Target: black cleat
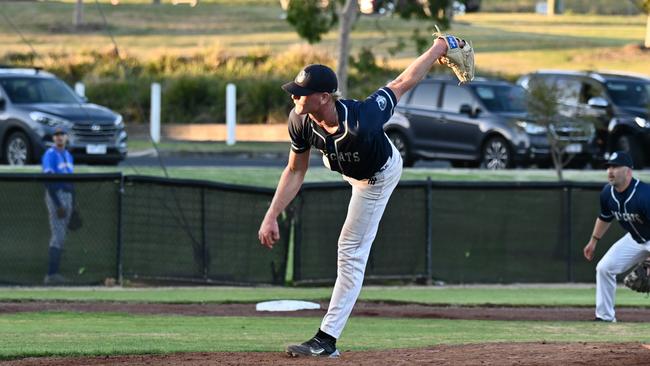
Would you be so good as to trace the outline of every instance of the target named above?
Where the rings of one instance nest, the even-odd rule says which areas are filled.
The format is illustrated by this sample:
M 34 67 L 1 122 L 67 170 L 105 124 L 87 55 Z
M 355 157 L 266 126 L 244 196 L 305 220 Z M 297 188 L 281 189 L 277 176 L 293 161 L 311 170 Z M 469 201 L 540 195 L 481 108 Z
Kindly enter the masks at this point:
M 294 357 L 306 356 L 323 357 L 335 358 L 340 356 L 340 352 L 336 348 L 335 343 L 329 340 L 321 339 L 317 337 L 314 337 L 309 340 L 299 345 L 291 345 L 287 347 L 286 351 L 289 356 Z
M 606 320 L 599 317 L 596 317 L 592 320 L 595 322 L 600 322 L 615 323 L 617 322 L 616 319 L 610 320 Z

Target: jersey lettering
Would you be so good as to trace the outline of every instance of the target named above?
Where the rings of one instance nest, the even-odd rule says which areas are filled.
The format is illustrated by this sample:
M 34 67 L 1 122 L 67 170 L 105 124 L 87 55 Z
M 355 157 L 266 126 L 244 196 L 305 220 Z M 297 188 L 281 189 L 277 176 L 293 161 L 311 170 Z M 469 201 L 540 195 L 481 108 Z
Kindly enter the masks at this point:
M 635 223 L 642 224 L 644 223 L 639 214 L 633 213 L 623 213 L 616 211 L 612 212 L 618 221 L 622 221 Z
M 326 154 L 330 160 L 337 160 L 343 162 L 359 162 L 361 161 L 360 157 L 359 152 L 338 152 L 338 154 L 336 153 L 332 153 Z

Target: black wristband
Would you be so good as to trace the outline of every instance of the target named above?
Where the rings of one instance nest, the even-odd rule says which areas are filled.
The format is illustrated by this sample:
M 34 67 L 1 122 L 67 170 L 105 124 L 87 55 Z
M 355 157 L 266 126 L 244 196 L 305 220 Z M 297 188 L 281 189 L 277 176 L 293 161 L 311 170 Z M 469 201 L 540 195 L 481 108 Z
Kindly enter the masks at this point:
M 602 239 L 594 235 L 592 235 L 592 238 L 598 241 Z

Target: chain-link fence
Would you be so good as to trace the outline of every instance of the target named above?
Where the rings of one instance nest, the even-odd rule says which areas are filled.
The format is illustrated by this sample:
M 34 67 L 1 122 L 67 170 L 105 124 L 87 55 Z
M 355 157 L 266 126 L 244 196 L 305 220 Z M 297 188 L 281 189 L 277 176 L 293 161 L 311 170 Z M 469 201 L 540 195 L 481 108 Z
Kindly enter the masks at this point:
M 50 260 L 48 249 L 52 231 L 45 199 L 47 185 L 64 181 L 72 184 L 83 224 L 80 229 L 66 232 L 59 271 L 69 285 L 99 284 L 108 278 L 137 281 L 237 284 L 284 284 L 288 280 L 297 283 L 332 283 L 336 276 L 337 239 L 346 214 L 351 191 L 345 183 L 306 184 L 280 219 L 281 239 L 272 251 L 261 247 L 257 238 L 258 227 L 275 191 L 271 189 L 228 185 L 215 183 L 113 174 L 69 175 L 63 176 L 36 174 L 0 174 L 0 283 L 12 285 L 42 285 Z M 435 279 L 450 283 L 591 282 L 594 277 L 594 265 L 582 259 L 582 249 L 590 235 L 598 210 L 598 196 L 603 184 L 555 183 L 482 183 L 421 181 L 400 183 L 389 202 L 371 252 L 366 273 L 370 279 Z M 616 224 L 603 241 L 613 243 L 623 232 Z M 607 247 L 599 247 L 601 256 Z

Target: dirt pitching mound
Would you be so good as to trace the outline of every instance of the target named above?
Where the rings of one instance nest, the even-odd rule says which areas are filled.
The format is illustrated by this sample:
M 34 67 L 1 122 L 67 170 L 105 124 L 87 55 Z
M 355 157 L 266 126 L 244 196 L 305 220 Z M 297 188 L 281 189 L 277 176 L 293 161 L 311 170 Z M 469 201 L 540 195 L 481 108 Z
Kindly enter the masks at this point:
M 282 352 L 266 353 L 185 353 L 181 354 L 70 358 L 33 358 L 4 362 L 0 365 L 25 366 L 130 365 L 187 366 L 238 365 L 365 365 L 371 366 L 400 365 L 485 366 L 489 365 L 502 366 L 518 365 L 539 366 L 576 365 L 605 366 L 617 365 L 638 366 L 650 364 L 650 350 L 637 343 L 612 344 L 608 343 L 573 343 L 569 344 L 551 343 L 496 343 L 452 346 L 443 345 L 421 349 L 406 349 L 379 351 L 345 352 L 337 359 L 303 358 L 290 358 Z
M 352 316 L 402 318 L 453 319 L 486 320 L 529 320 L 552 321 L 591 321 L 594 317 L 594 309 L 582 307 L 499 307 L 436 306 L 408 303 L 368 302 L 361 301 L 355 305 Z M 321 310 L 310 310 L 283 312 L 259 312 L 255 310 L 255 304 L 174 304 L 107 302 L 66 302 L 35 301 L 31 302 L 0 302 L 0 314 L 7 313 L 51 311 L 94 312 L 120 312 L 134 314 L 157 314 L 207 316 L 305 316 L 323 317 L 327 306 L 326 302 L 321 303 Z M 650 319 L 650 308 L 617 308 L 617 317 L 620 322 L 643 322 Z

